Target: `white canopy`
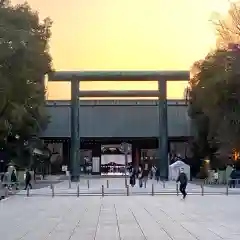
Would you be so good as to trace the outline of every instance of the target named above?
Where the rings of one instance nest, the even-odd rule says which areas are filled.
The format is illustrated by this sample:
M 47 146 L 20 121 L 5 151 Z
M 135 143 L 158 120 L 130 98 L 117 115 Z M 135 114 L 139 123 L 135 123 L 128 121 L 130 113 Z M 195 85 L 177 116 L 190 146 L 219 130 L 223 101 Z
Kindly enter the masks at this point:
M 182 169 L 183 169 L 185 174 L 187 175 L 188 179 L 190 179 L 190 166 L 186 164 L 182 161 L 178 160 L 180 161 L 177 161 L 169 166 L 169 180 L 176 180 L 179 174 L 181 168 Z

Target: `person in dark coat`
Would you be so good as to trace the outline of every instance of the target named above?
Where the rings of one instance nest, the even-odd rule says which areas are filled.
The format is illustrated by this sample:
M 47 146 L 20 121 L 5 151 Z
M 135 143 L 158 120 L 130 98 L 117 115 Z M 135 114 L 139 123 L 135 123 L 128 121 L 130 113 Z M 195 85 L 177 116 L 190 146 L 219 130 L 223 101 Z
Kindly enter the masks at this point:
M 139 183 L 139 187 L 142 188 L 143 186 L 143 176 L 144 178 L 143 173 L 143 169 L 141 165 L 140 165 L 138 169 L 137 175 L 138 177 Z
M 30 171 L 28 170 L 26 170 L 25 177 L 25 189 L 26 191 L 29 186 L 32 190 L 31 180 L 32 178 Z
M 158 167 L 155 173 L 155 178 L 157 181 L 158 183 L 160 180 L 160 169 Z
M 16 190 L 18 190 L 18 186 L 17 179 L 16 171 L 14 170 L 13 169 L 11 176 L 11 181 L 12 185 L 11 183 L 12 187 L 15 185 L 16 186 Z
M 136 182 L 136 171 L 134 167 L 132 169 L 131 167 L 130 176 L 130 184 L 133 188 L 135 186 Z
M 236 176 L 237 178 L 236 174 L 237 176 L 236 171 L 237 170 L 233 169 L 230 175 L 231 180 L 230 181 L 230 185 L 229 183 L 230 187 L 231 188 L 235 188 L 236 184 Z
M 178 182 L 176 183 L 180 182 L 180 186 L 179 189 L 183 196 L 183 199 L 185 199 L 187 194 L 186 191 L 186 189 L 188 181 L 187 175 L 185 174 L 183 169 L 180 169 L 180 172 L 176 182 Z

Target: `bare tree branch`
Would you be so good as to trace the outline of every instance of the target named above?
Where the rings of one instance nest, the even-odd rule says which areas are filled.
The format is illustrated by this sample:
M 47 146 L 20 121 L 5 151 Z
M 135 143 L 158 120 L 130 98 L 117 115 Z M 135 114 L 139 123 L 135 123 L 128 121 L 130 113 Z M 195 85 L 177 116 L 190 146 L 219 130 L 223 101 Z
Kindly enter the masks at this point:
M 217 33 L 217 43 L 218 47 L 223 48 L 227 48 L 229 43 L 240 43 L 240 1 L 235 3 L 230 3 L 230 8 L 226 17 L 220 18 L 216 20 L 212 20 L 212 23 L 215 25 Z

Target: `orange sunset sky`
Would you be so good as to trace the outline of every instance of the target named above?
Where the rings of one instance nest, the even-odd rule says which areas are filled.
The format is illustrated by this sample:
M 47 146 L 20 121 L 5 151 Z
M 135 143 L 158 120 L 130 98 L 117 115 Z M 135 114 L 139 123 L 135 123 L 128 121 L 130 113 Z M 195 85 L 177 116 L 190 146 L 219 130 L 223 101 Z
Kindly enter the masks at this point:
M 215 12 L 226 13 L 229 5 L 228 0 L 105 0 L 28 0 L 29 4 L 40 13 L 41 18 L 49 16 L 54 21 L 50 46 L 54 68 L 58 70 L 189 70 L 193 62 L 205 56 L 208 51 L 215 47 L 215 34 L 213 25 L 209 21 Z M 94 83 L 86 82 L 79 85 L 82 90 L 138 90 L 143 89 L 154 90 L 158 85 L 154 82 L 139 83 L 101 82 Z M 68 83 L 52 83 L 48 84 L 48 99 L 70 99 L 70 87 Z M 174 99 L 182 98 L 186 82 L 170 82 L 168 86 L 168 98 Z M 13 0 L 12 3 L 22 3 L 22 0 Z

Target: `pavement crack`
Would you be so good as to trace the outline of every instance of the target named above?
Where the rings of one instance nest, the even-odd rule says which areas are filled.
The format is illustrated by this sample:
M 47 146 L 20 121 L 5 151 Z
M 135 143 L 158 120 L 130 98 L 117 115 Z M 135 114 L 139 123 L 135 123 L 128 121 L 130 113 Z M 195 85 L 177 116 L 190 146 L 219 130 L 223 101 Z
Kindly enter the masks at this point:
M 144 207 L 144 209 L 155 221 L 159 226 L 161 230 L 163 230 L 171 240 L 173 240 L 175 239 L 171 237 L 171 236 L 166 229 L 162 227 L 160 222 L 154 218 L 153 214 L 151 213 Z
M 74 234 L 76 230 L 80 225 L 81 222 L 83 218 L 80 218 L 80 219 L 75 226 L 70 235 L 68 239 L 69 240 L 71 239 Z M 84 213 L 83 211 L 83 215 L 85 215 L 88 209 L 89 208 L 85 208 Z
M 181 224 L 181 223 L 178 222 L 168 214 L 160 208 L 158 208 L 164 215 L 170 219 L 175 223 L 180 225 L 180 227 L 181 227 L 190 234 L 190 235 L 198 240 L 200 240 L 199 237 L 198 237 L 195 235 Z
M 67 216 L 73 211 L 73 207 L 70 207 L 65 213 L 61 219 L 62 220 L 58 221 L 58 223 L 52 228 L 48 234 L 45 239 L 47 240 L 57 228 L 66 217 Z
M 97 221 L 96 228 L 94 236 L 94 240 L 96 240 L 97 232 L 100 220 L 100 217 L 102 209 L 103 203 L 101 203 L 100 207 Z
M 215 235 L 221 239 L 225 239 L 222 237 L 217 233 L 208 227 L 205 226 L 204 223 L 198 222 L 200 224 L 205 227 L 206 227 L 207 230 L 211 232 Z M 187 217 L 184 213 L 180 213 L 185 216 L 189 219 L 189 220 L 194 221 L 194 219 L 188 216 Z M 188 231 L 182 224 L 180 224 L 182 227 Z M 221 224 L 220 226 L 222 226 Z
M 121 236 L 119 224 L 117 211 L 116 206 L 114 203 L 115 218 L 116 217 L 117 226 L 119 238 L 121 240 L 122 239 Z
M 147 238 L 141 226 L 134 213 L 130 208 L 129 210 L 132 214 L 141 232 L 145 240 L 146 239 L 147 240 Z

